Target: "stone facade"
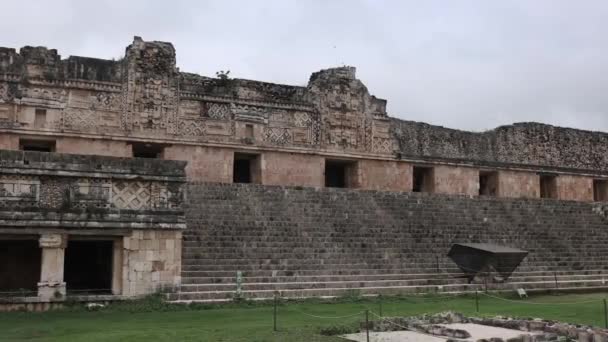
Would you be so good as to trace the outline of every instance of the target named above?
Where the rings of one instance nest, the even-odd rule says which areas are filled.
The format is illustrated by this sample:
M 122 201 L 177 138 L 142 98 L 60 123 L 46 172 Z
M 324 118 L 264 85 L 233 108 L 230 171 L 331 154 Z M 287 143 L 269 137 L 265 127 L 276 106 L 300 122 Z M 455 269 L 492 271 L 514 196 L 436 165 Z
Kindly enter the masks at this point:
M 605 207 L 583 202 L 608 200 L 608 134 L 524 122 L 477 134 L 391 118 L 386 111 L 386 101 L 372 95 L 350 66 L 313 72 L 306 86 L 289 86 L 220 76 L 213 78 L 182 72 L 176 66 L 176 50 L 167 42 L 145 41 L 137 36 L 118 61 L 72 56 L 63 60 L 56 50 L 42 47 L 0 48 L 0 259 L 23 266 L 29 277 L 0 277 L 0 289 L 24 288 L 32 293 L 21 301 L 9 300 L 4 307 L 26 307 L 35 301 L 49 307 L 80 291 L 102 291 L 106 299 L 137 296 L 179 288 L 170 298 L 178 300 L 222 300 L 233 297 L 234 274 L 244 269 L 252 279 L 245 290 L 250 296 L 264 298 L 278 291 L 292 296 L 339 295 L 352 289 L 368 294 L 420 291 L 468 291 L 479 288 L 478 284 L 462 284 L 446 264 L 445 253 L 451 242 L 491 242 L 533 250 L 521 267 L 532 275 L 521 275 L 519 283 L 540 290 L 553 286 L 543 278 L 560 276 L 567 286 L 592 287 L 604 283 L 605 255 Z M 359 191 L 327 189 L 323 187 L 348 187 Z M 381 275 L 397 275 L 398 279 L 377 279 Z M 23 258 L 23 251 L 41 258 Z M 437 278 L 443 273 L 451 275 L 447 281 Z M 84 262 L 94 254 L 100 256 L 89 263 Z M 8 267 L 0 270 L 0 275 L 11 273 Z M 246 186 L 225 183 L 259 183 Z M 503 290 L 505 284 L 490 284 Z
M 174 288 L 180 284 L 181 260 L 181 231 L 186 227 L 183 208 L 185 175 L 185 162 L 77 155 L 2 150 L 0 154 L 0 244 L 5 248 L 9 246 L 22 246 L 4 252 L 0 261 L 0 269 L 13 269 L 3 264 L 22 265 L 18 277 L 4 275 L 0 282 L 3 294 L 14 293 L 10 298 L 0 298 L 0 309 L 26 307 L 33 302 L 61 302 L 69 297 L 102 292 L 105 296 L 128 297 L 148 294 L 161 290 Z M 40 260 L 23 259 L 22 253 L 37 253 L 36 248 L 40 249 Z M 24 281 L 19 279 L 38 279 L 37 282 Z
M 235 152 L 258 155 L 255 181 L 266 185 L 325 186 L 325 161 L 339 160 L 357 164 L 348 169 L 348 186 L 362 189 L 412 191 L 414 184 L 412 166 L 435 167 L 434 190 L 441 193 L 477 195 L 481 192 L 477 172 L 481 170 L 501 171 L 494 195 L 508 197 L 537 197 L 541 196 L 538 174 L 547 172 L 561 177 L 556 194 L 561 200 L 595 200 L 589 185 L 593 179 L 607 179 L 608 134 L 584 131 L 533 123 L 519 123 L 480 133 L 467 132 L 392 118 L 386 113 L 386 101 L 373 96 L 356 76 L 354 67 L 344 67 L 322 70 L 312 74 L 306 86 L 292 86 L 223 77 L 213 78 L 182 72 L 176 66 L 176 53 L 171 43 L 143 40 L 136 36 L 122 59 L 116 61 L 73 56 L 63 60 L 55 49 L 27 46 L 18 50 L 0 47 L 0 148 L 13 150 L 35 148 L 42 142 L 55 152 L 129 157 L 138 156 L 136 144 L 156 149 L 158 158 L 187 161 L 186 173 L 191 181 L 232 183 L 234 179 Z

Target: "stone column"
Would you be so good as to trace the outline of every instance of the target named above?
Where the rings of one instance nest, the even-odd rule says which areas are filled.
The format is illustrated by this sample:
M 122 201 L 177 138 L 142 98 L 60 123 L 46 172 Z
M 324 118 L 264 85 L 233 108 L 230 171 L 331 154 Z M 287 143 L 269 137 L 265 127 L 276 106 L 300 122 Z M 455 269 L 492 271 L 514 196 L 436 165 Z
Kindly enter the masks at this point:
M 42 300 L 64 299 L 66 293 L 66 284 L 64 281 L 64 257 L 67 240 L 67 236 L 60 234 L 42 234 L 39 239 L 39 245 L 42 249 L 41 272 L 40 282 L 38 284 L 38 297 Z

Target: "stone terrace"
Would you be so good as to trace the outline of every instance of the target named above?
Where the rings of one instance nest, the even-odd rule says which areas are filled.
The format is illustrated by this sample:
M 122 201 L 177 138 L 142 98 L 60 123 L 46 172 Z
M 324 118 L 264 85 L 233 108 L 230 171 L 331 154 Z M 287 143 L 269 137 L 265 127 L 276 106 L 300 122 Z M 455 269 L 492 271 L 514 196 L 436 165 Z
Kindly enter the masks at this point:
M 482 284 L 467 284 L 465 279 L 457 278 L 459 271 L 446 255 L 452 242 L 486 242 L 526 249 L 531 252 L 507 284 L 490 284 L 490 288 L 503 289 L 524 288 L 528 290 L 555 288 L 555 275 L 560 289 L 587 289 L 604 287 L 604 278 L 608 275 L 605 245 L 608 240 L 608 232 L 604 218 L 598 214 L 594 204 L 568 201 L 548 200 L 477 198 L 448 195 L 245 185 L 202 184 L 189 185 L 187 216 L 188 229 L 184 234 L 182 280 L 181 292 L 171 295 L 171 299 L 180 301 L 203 300 L 224 300 L 234 297 L 237 270 L 243 272 L 243 296 L 250 298 L 269 298 L 277 291 L 287 297 L 333 296 L 355 292 L 365 295 L 436 291 L 449 292 L 471 291 L 483 288 Z

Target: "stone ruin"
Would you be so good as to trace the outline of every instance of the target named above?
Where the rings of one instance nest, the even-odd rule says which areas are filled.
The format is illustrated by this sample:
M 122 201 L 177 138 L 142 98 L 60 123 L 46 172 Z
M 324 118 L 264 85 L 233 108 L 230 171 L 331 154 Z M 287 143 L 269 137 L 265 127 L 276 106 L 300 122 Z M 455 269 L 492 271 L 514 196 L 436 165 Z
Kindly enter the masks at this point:
M 468 317 L 458 313 L 450 312 L 446 312 L 438 314 L 409 317 L 384 317 L 367 322 L 361 322 L 360 327 L 361 332 L 367 329 L 376 332 L 405 331 L 404 330 L 420 333 L 420 337 L 429 336 L 435 336 L 451 342 L 466 341 L 473 341 L 471 332 L 465 329 L 473 330 L 479 327 L 490 327 L 499 328 L 497 333 L 505 331 L 501 329 L 508 329 L 507 334 L 516 336 L 509 337 L 493 336 L 475 340 L 479 342 L 534 342 L 557 341 L 588 342 L 603 342 L 608 341 L 608 329 L 576 324 L 565 323 L 556 321 L 530 318 L 525 319 L 499 316 L 490 318 Z
M 135 38 L 119 61 L 75 56 L 62 59 L 57 50 L 44 47 L 0 48 L 0 245 L 0 291 L 7 308 L 59 303 L 68 298 L 118 300 L 167 290 L 169 299 L 179 302 L 228 300 L 235 297 L 237 271 L 244 275 L 239 294 L 248 298 L 336 296 L 354 292 L 365 295 L 429 292 L 462 292 L 478 290 L 483 284 L 464 282 L 459 271 L 446 255 L 452 243 L 487 243 L 529 250 L 530 254 L 506 284 L 488 284 L 499 291 L 522 287 L 532 290 L 603 289 L 607 267 L 605 205 L 608 195 L 608 134 L 530 123 L 518 123 L 484 132 L 468 132 L 393 118 L 387 113 L 385 100 L 373 96 L 351 67 L 331 68 L 312 73 L 306 86 L 291 86 L 222 76 L 214 78 L 179 71 L 173 44 Z

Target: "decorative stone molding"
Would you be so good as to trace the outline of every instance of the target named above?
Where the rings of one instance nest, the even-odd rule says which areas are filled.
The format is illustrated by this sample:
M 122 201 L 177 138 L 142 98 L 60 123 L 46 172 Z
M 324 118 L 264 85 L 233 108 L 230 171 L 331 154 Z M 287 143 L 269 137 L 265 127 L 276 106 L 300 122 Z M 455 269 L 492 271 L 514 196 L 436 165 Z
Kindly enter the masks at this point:
M 13 228 L 17 227 L 32 228 L 56 228 L 63 229 L 83 227 L 93 229 L 101 228 L 114 229 L 134 228 L 141 229 L 185 229 L 185 222 L 183 214 L 184 192 L 184 163 L 164 160 L 141 160 L 95 156 L 61 155 L 50 153 L 7 151 L 0 150 L 0 228 Z
M 47 234 L 42 234 L 39 239 L 39 244 L 40 248 L 65 248 L 67 243 L 67 240 L 65 236 L 66 235 L 49 233 Z

